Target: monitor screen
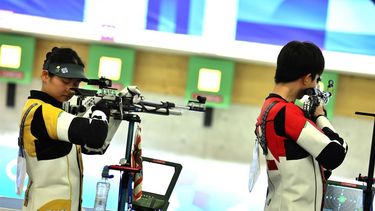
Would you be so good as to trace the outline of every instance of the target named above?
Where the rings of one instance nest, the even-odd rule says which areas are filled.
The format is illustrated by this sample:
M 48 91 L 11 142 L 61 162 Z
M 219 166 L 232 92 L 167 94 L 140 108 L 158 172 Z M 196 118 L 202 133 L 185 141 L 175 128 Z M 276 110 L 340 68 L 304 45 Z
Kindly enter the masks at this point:
M 142 164 L 143 166 L 143 174 L 142 191 L 159 194 L 161 195 L 165 195 L 170 184 L 172 180 L 175 170 L 173 166 L 164 165 L 157 163 L 149 162 L 144 160 Z
M 326 193 L 324 199 L 324 204 L 323 211 L 338 211 L 336 210 L 345 211 L 363 211 L 363 191 L 366 187 L 362 185 L 352 183 L 329 181 L 328 182 Z

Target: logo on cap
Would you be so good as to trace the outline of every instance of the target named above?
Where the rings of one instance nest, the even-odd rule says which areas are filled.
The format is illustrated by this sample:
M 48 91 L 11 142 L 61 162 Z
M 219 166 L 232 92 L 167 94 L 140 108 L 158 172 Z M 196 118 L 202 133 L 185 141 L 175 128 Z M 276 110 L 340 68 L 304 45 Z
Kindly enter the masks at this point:
M 64 74 L 68 73 L 69 71 L 67 67 L 62 67 L 61 69 L 61 66 L 56 66 L 56 73 L 60 72 Z
M 67 67 L 63 67 L 62 69 L 61 67 L 61 72 L 65 74 L 66 73 L 68 73 L 68 68 Z

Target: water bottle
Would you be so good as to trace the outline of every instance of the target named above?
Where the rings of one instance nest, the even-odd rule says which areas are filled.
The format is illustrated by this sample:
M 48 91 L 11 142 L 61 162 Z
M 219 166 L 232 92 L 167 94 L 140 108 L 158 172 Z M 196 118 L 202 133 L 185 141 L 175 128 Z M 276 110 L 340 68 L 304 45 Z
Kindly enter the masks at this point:
M 110 187 L 110 182 L 109 184 L 108 178 L 104 178 L 104 177 L 99 181 L 97 182 L 96 193 L 94 208 L 94 211 L 105 211 L 106 209 L 107 200 Z

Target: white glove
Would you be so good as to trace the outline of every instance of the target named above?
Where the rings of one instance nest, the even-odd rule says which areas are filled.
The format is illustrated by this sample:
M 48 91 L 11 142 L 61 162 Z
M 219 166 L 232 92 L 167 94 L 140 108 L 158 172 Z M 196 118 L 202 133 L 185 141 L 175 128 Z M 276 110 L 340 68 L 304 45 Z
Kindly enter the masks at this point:
M 129 98 L 132 98 L 132 102 L 135 104 L 139 103 L 142 99 L 141 92 L 138 88 L 137 86 L 128 86 L 121 90 L 119 94 L 120 98 L 122 96 Z

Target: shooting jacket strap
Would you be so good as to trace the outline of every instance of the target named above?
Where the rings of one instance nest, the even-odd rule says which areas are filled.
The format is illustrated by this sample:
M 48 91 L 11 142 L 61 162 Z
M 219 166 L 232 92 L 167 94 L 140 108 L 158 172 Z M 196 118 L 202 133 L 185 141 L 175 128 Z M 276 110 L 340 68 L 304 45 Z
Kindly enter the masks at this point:
M 258 141 L 263 151 L 263 154 L 266 155 L 268 154 L 267 146 L 266 135 L 266 122 L 269 111 L 279 102 L 277 101 L 273 101 L 266 109 L 263 115 L 260 125 L 260 130 L 261 128 L 260 134 L 256 132 L 255 133 L 257 137 L 257 141 Z
M 26 174 L 26 163 L 24 147 L 23 136 L 23 132 L 26 119 L 27 116 L 31 110 L 31 109 L 37 105 L 37 103 L 34 103 L 26 110 L 22 118 L 19 130 L 18 144 L 19 148 L 17 160 L 16 184 L 17 195 L 18 194 L 19 195 L 22 193 L 23 189 L 24 181 Z M 25 206 L 27 205 L 28 197 L 28 191 L 27 189 L 25 196 Z M 32 181 L 29 180 L 29 184 L 28 187 L 31 185 Z
M 35 103 L 31 105 L 25 112 L 21 121 L 21 123 L 19 129 L 18 145 L 20 150 L 19 149 L 20 156 L 24 157 L 24 149 L 23 151 L 24 147 L 23 136 L 23 132 L 25 121 L 27 116 L 31 110 L 31 109 L 37 105 L 37 103 Z
M 267 149 L 266 136 L 266 121 L 268 114 L 271 109 L 277 102 L 278 101 L 273 101 L 266 109 L 263 114 L 261 122 L 257 122 L 255 130 L 256 140 L 253 150 L 253 157 L 252 162 L 250 166 L 249 179 L 248 186 L 249 192 L 251 192 L 259 176 L 260 172 L 259 151 L 259 145 L 261 145 L 263 152 L 264 155 L 267 155 L 268 151 Z

